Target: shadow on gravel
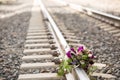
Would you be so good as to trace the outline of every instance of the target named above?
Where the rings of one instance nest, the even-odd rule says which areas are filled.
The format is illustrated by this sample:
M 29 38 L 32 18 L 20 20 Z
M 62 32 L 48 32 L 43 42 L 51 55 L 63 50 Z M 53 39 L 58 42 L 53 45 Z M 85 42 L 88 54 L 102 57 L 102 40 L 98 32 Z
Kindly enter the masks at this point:
M 21 3 L 12 2 L 6 3 L 0 2 L 0 6 L 3 5 L 9 6 L 7 5 L 11 6 L 16 5 L 20 5 Z

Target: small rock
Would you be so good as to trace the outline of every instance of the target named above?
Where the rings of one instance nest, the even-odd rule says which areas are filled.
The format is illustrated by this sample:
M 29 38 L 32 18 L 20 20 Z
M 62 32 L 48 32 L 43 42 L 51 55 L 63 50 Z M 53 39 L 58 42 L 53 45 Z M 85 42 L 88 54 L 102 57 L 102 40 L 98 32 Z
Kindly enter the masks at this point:
M 105 73 L 110 74 L 112 73 L 112 72 L 111 68 L 110 70 L 109 70 Z

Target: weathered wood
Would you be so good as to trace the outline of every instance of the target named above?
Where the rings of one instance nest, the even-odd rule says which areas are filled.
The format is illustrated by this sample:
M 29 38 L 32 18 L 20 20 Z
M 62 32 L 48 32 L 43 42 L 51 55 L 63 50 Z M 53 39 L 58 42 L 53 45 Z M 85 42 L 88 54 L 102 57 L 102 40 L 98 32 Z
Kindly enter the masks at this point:
M 24 56 L 23 55 L 22 60 L 26 61 L 24 60 L 31 60 L 35 59 L 39 60 L 44 59 L 52 59 L 54 57 L 51 55 L 31 55 L 29 56 Z
M 116 78 L 116 77 L 110 74 L 98 73 L 93 73 L 92 76 L 97 76 L 107 78 Z
M 63 78 L 63 77 L 58 76 L 57 73 L 41 73 L 39 74 L 24 74 L 19 76 L 18 80 L 59 80 Z
M 23 53 L 27 54 L 28 52 L 28 54 L 31 53 L 44 52 L 52 52 L 50 48 L 44 48 L 40 49 L 25 49 Z
M 21 69 L 31 69 L 44 68 L 56 67 L 58 66 L 54 64 L 56 63 L 50 62 L 46 62 L 48 63 L 25 63 L 20 66 Z

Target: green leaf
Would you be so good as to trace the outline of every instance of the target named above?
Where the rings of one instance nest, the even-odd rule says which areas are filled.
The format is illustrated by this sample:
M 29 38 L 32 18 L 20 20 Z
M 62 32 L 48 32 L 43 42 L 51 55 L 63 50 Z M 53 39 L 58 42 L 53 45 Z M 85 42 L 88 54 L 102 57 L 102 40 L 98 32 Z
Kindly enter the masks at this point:
M 67 62 L 70 63 L 73 61 L 70 59 L 68 59 Z
M 90 74 L 94 72 L 97 68 L 97 66 L 92 66 L 90 67 L 89 68 L 89 72 Z
M 88 55 L 82 55 L 82 59 L 84 60 L 88 60 Z
M 64 71 L 65 70 L 61 69 L 57 71 L 59 72 L 57 73 L 59 76 L 63 76 L 64 75 Z
M 85 68 L 86 66 L 86 64 L 82 64 L 82 68 Z

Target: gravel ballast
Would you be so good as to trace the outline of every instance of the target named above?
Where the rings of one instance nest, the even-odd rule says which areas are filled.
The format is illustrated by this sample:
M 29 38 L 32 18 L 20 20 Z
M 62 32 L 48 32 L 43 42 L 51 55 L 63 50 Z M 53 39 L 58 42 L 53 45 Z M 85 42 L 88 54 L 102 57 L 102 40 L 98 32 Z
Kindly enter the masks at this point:
M 97 57 L 97 61 L 96 62 L 100 63 L 104 63 L 108 65 L 108 66 L 97 72 L 108 73 L 106 74 L 111 74 L 117 77 L 117 80 L 120 80 L 120 57 L 119 59 L 120 53 L 120 42 L 117 37 L 113 37 L 112 34 L 108 34 L 110 33 L 103 31 L 100 27 L 99 29 L 98 21 L 95 20 L 90 17 L 86 16 L 85 14 L 81 14 L 76 11 L 64 6 L 57 5 L 53 5 L 53 3 L 55 4 L 53 0 L 49 2 L 49 0 L 46 0 L 45 3 L 49 11 L 52 15 L 56 22 L 59 27 L 62 26 L 64 26 L 71 30 L 75 33 L 78 38 L 79 36 L 80 43 L 85 45 L 90 49 L 94 51 L 94 53 Z M 52 4 L 52 5 L 50 4 L 51 2 Z M 59 24 L 62 23 L 64 24 Z
M 29 9 L 28 11 L 17 14 L 14 15 L 7 18 L 4 18 L 0 19 L 0 80 L 17 80 L 18 75 L 19 73 L 19 69 L 21 62 L 21 58 L 23 54 L 22 53 L 24 45 L 25 37 L 26 37 L 27 29 L 29 25 L 29 20 L 31 16 L 31 12 L 29 11 L 31 8 L 30 4 L 27 8 L 27 6 L 23 8 L 20 9 L 27 9 L 25 8 Z M 4 12 L 6 12 L 8 11 L 4 9 Z M 14 12 L 14 11 L 9 12 L 11 13 Z M 10 13 L 6 13 L 4 14 L 8 14 Z M 23 4 L 22 2 L 21 5 Z M 17 9 L 17 4 L 16 7 Z

